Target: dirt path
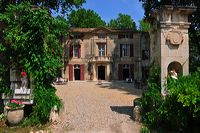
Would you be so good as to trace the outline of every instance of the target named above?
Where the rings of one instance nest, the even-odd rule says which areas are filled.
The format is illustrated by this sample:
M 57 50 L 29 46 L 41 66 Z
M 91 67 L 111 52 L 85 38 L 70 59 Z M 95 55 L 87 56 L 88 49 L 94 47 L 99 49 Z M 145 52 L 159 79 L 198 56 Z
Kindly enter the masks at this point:
M 131 117 L 132 115 L 132 106 L 133 100 L 141 95 L 141 90 L 134 89 L 133 83 L 111 82 L 105 82 L 101 85 L 97 85 L 97 82 L 70 82 L 66 85 L 62 85 L 56 86 L 57 90 L 57 95 L 63 100 L 64 104 L 64 108 L 60 116 L 60 120 L 57 125 L 54 125 L 52 129 L 53 132 L 57 132 L 84 133 L 139 133 L 140 125 L 132 121 Z

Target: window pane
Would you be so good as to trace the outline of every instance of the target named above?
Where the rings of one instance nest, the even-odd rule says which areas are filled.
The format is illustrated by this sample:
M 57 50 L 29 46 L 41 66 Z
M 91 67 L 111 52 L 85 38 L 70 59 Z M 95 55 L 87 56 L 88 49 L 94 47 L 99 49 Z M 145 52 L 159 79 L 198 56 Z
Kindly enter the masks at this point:
M 105 45 L 98 45 L 99 56 L 105 56 Z
M 78 57 L 78 46 L 74 46 L 74 57 Z
M 130 53 L 129 54 L 130 45 L 128 44 L 122 44 L 122 57 L 128 57 Z

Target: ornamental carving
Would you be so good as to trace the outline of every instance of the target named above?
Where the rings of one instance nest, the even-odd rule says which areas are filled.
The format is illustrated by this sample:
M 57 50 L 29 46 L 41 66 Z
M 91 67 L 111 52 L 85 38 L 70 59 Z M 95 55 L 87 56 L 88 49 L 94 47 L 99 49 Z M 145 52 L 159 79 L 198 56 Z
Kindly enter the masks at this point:
M 169 43 L 173 45 L 178 45 L 182 44 L 182 43 L 184 39 L 182 33 L 178 31 L 170 31 L 169 33 L 168 31 L 167 38 L 166 37 L 167 41 L 171 42 Z

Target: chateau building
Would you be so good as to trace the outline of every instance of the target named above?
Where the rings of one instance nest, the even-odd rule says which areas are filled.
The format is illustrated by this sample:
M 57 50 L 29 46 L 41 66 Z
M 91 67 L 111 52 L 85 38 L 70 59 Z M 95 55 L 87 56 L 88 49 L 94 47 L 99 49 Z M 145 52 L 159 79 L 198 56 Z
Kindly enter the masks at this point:
M 148 33 L 131 30 L 119 30 L 102 27 L 96 28 L 72 28 L 70 31 L 70 35 L 67 40 L 64 47 L 64 57 L 65 61 L 64 70 L 64 77 L 70 81 L 79 80 L 94 80 L 92 81 L 101 80 L 123 80 L 130 79 L 134 80 L 139 81 L 146 78 L 148 74 L 149 60 L 150 54 L 149 56 L 150 42 L 149 35 Z

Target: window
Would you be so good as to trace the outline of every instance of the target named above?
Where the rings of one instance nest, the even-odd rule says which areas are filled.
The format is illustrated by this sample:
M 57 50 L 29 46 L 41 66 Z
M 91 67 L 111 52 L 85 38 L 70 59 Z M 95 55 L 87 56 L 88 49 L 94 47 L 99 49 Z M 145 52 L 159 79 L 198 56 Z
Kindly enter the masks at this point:
M 101 45 L 98 45 L 99 56 L 105 56 L 105 45 L 103 44 L 99 44 Z
M 129 55 L 130 45 L 128 44 L 121 44 L 121 52 L 122 56 L 120 57 L 128 57 Z
M 74 57 L 75 57 L 79 58 L 78 57 L 79 53 L 78 55 L 79 46 L 74 46 Z

